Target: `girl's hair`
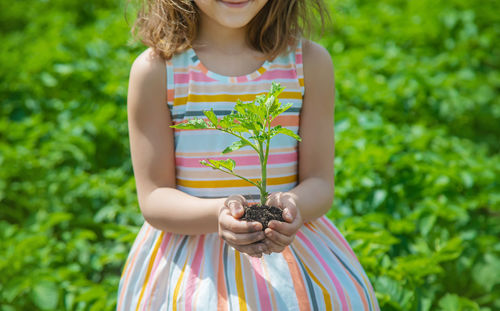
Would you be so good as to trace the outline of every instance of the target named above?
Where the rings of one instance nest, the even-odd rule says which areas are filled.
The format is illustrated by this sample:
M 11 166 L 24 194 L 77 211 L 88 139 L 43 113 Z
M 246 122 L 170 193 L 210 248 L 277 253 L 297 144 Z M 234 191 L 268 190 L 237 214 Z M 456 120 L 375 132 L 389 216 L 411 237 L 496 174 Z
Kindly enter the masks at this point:
M 155 52 L 168 60 L 175 54 L 190 48 L 197 34 L 199 22 L 199 10 L 194 1 L 190 0 L 139 0 L 140 4 L 137 18 L 132 26 L 131 31 L 133 38 L 152 48 Z M 250 21 L 247 34 L 247 40 L 251 47 L 265 54 L 271 60 L 287 50 L 289 46 L 295 47 L 300 37 L 309 36 L 311 29 L 311 22 L 314 10 L 318 12 L 320 17 L 322 30 L 325 21 L 329 16 L 323 0 L 269 0 L 257 15 Z

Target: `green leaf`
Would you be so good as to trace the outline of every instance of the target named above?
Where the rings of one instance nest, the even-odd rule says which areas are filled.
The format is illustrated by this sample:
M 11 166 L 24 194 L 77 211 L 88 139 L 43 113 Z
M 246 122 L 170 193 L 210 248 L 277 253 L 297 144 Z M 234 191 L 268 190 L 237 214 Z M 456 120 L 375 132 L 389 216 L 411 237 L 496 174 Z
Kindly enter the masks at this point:
M 437 217 L 435 214 L 431 214 L 425 216 L 420 219 L 419 226 L 421 232 L 423 236 L 426 236 L 431 230 L 435 223 L 437 219 Z
M 266 108 L 268 112 L 269 110 L 270 112 L 271 108 L 275 102 L 276 101 L 276 97 L 273 95 L 272 95 L 267 98 L 267 99 L 265 103 L 265 108 Z
M 220 167 L 220 161 L 211 159 L 209 159 L 209 164 L 210 162 L 211 166 L 217 169 L 221 168 Z
M 222 129 L 229 129 L 235 126 L 239 125 L 239 124 L 235 122 L 235 116 L 232 114 L 231 114 L 224 116 L 218 123 L 218 127 Z
M 178 123 L 180 124 L 170 126 L 171 128 L 184 129 L 203 129 L 214 128 L 213 124 L 207 124 L 204 120 L 199 118 L 194 118 L 196 119 L 191 119 L 188 121 L 184 123 Z
M 254 101 L 251 105 L 257 107 L 257 105 L 261 105 L 265 102 L 267 95 L 265 94 L 261 94 L 263 95 L 256 96 L 256 97 Z
M 441 310 L 446 311 L 479 311 L 480 309 L 479 305 L 475 302 L 465 297 L 461 297 L 455 294 L 448 293 L 440 299 L 439 304 Z
M 460 237 L 454 237 L 449 240 L 441 247 L 437 249 L 433 256 L 434 259 L 440 262 L 453 260 L 459 257 L 461 254 L 463 250 L 464 246 Z
M 248 145 L 249 144 L 242 140 L 241 140 L 233 142 L 229 147 L 228 147 L 222 151 L 222 154 L 224 154 L 232 152 L 237 150 L 243 147 Z
M 284 87 L 281 86 L 280 83 L 275 82 L 273 81 L 271 86 L 270 93 L 276 97 L 283 91 Z
M 299 141 L 301 141 L 301 139 L 296 133 L 289 129 L 288 128 L 280 127 L 277 131 L 278 134 L 284 134 L 288 136 L 292 137 Z
M 491 292 L 494 286 L 500 284 L 500 258 L 492 253 L 489 253 L 482 256 L 484 259 L 477 263 L 473 270 L 473 277 L 476 281 L 478 285 L 479 284 L 484 288 L 486 292 Z
M 272 111 L 271 115 L 273 119 L 277 116 L 279 115 L 294 105 L 292 103 L 288 103 L 286 104 L 280 107 L 280 108 L 273 111 Z
M 59 299 L 59 292 L 57 287 L 55 283 L 50 281 L 42 280 L 35 285 L 32 292 L 33 296 L 33 301 L 40 309 L 45 310 L 55 310 L 57 307 Z
M 236 165 L 234 160 L 230 159 L 228 159 L 220 161 L 221 165 L 222 166 L 226 168 L 232 172 L 234 170 L 235 166 Z
M 205 160 L 201 160 L 200 163 L 201 164 L 205 166 L 206 166 L 214 168 L 211 164 L 212 163 L 210 163 Z
M 234 169 L 235 165 L 235 161 L 231 159 L 221 160 L 217 160 L 209 159 L 207 163 L 205 160 L 200 161 L 201 164 L 207 166 L 217 169 L 225 168 L 232 172 Z
M 234 105 L 234 109 L 241 115 L 245 115 L 246 114 L 244 106 L 244 103 L 239 99 L 237 99 L 237 102 L 235 106 Z
M 217 125 L 218 123 L 217 117 L 214 112 L 212 108 L 211 110 L 202 112 L 205 114 L 205 115 L 210 121 L 213 125 Z
M 253 131 L 258 132 L 262 131 L 264 126 L 262 122 L 253 118 L 250 117 L 250 118 L 242 120 L 241 121 L 240 126 L 250 131 Z

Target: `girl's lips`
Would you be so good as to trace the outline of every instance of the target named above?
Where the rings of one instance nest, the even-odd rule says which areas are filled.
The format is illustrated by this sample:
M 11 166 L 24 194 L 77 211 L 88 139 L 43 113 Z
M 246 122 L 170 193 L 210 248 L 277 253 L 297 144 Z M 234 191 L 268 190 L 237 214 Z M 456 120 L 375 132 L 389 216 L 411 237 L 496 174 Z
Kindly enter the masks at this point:
M 249 1 L 250 0 L 245 1 L 235 2 L 220 0 L 218 1 L 222 2 L 225 5 L 232 8 L 240 8 L 245 6 Z

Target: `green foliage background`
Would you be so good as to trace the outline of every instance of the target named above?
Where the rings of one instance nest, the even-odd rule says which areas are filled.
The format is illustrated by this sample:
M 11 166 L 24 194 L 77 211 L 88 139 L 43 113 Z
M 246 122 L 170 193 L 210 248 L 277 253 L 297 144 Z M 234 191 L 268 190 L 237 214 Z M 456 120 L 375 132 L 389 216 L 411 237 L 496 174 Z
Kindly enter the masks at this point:
M 500 96 L 500 44 L 499 1 L 461 0 L 339 0 L 329 2 L 334 23 L 326 28 L 324 36 L 315 38 L 331 52 L 336 70 L 336 198 L 329 215 L 353 246 L 373 283 L 383 310 L 500 310 Z M 119 277 L 128 252 L 142 222 L 137 202 L 129 151 L 126 115 L 126 96 L 129 70 L 134 58 L 146 48 L 138 44 L 129 44 L 129 28 L 124 18 L 124 1 L 112 0 L 78 1 L 0 1 L 0 100 L 0 310 L 114 310 Z

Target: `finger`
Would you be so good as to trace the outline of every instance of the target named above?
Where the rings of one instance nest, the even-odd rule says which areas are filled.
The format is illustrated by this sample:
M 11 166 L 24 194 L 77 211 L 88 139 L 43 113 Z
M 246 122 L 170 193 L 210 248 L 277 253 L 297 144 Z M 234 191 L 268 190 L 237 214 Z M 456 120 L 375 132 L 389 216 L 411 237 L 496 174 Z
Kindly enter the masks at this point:
M 299 213 L 299 211 L 296 205 L 296 196 L 288 192 L 287 193 L 283 193 L 281 197 L 281 203 L 283 204 L 282 208 L 283 210 L 283 215 L 284 219 L 287 219 L 292 221 L 288 221 L 291 222 L 296 218 Z
M 244 206 L 248 206 L 246 199 L 241 195 L 232 195 L 230 196 L 229 196 L 225 203 L 225 205 L 229 207 L 230 210 L 232 215 L 236 218 L 240 218 L 243 216 L 244 212 Z
M 264 242 L 265 246 L 266 245 L 269 252 L 269 254 L 275 252 L 275 253 L 279 253 L 283 251 L 284 250 L 286 246 L 278 244 L 269 239 L 265 239 Z
M 284 204 L 283 208 L 283 212 L 282 215 L 286 222 L 292 223 L 296 218 L 299 213 L 298 209 L 294 204 L 294 203 L 287 202 L 286 200 L 283 200 L 283 204 Z
M 231 214 L 233 217 L 238 219 L 242 217 L 244 213 L 244 209 L 242 204 L 240 202 L 234 201 L 230 201 L 228 204 Z
M 281 199 L 280 201 L 281 196 L 281 192 L 274 192 L 270 194 L 267 201 L 266 200 L 266 205 L 271 206 L 278 207 L 278 209 L 281 205 Z
M 229 231 L 236 233 L 246 233 L 262 231 L 262 224 L 259 222 L 252 222 L 244 221 L 236 219 L 231 215 L 229 211 L 225 210 L 227 211 L 222 211 L 219 217 L 219 224 L 221 229 Z
M 220 229 L 238 234 L 258 232 L 262 232 L 262 224 L 258 222 L 251 222 L 234 219 L 232 216 L 222 216 L 220 222 Z
M 226 241 L 232 245 L 241 246 L 249 245 L 258 242 L 262 241 L 265 237 L 264 233 L 262 231 L 253 233 L 237 234 L 233 232 L 227 231 L 222 231 L 221 237 Z
M 297 214 L 296 210 L 294 208 L 290 208 L 286 207 L 283 211 L 282 216 L 285 221 L 289 223 L 293 223 L 294 219 Z M 292 210 L 295 210 L 293 213 Z
M 284 235 L 290 236 L 296 233 L 300 227 L 297 221 L 290 223 L 273 220 L 268 223 L 268 228 L 269 228 Z
M 282 234 L 279 232 L 267 228 L 265 231 L 266 240 L 269 240 L 276 244 L 284 247 L 287 246 L 292 243 L 295 235 L 286 235 Z

